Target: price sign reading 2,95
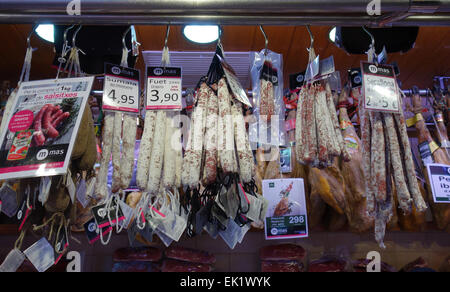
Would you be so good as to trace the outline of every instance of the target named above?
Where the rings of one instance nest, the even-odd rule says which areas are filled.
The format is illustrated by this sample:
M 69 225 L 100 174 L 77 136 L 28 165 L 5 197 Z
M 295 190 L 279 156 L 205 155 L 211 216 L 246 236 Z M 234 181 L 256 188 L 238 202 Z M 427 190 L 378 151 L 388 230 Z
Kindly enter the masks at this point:
M 182 70 L 178 67 L 147 67 L 147 103 L 146 110 L 182 110 Z
M 134 113 L 139 113 L 140 93 L 139 71 L 129 68 L 119 66 L 107 63 L 105 63 L 105 76 L 103 98 L 103 110 L 110 111 L 120 111 Z
M 395 74 L 393 67 L 389 65 L 379 64 L 378 65 L 370 63 L 362 62 L 361 67 L 363 75 L 363 82 L 364 104 L 365 109 L 373 111 L 398 113 L 400 109 L 400 96 Z

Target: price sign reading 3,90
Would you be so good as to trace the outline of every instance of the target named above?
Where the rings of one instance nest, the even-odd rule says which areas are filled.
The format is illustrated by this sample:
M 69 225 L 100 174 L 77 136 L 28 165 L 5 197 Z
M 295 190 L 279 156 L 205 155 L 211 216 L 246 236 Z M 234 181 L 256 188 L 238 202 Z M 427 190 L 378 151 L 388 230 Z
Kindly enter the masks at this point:
M 177 67 L 147 67 L 147 103 L 146 110 L 182 110 L 182 87 L 181 68 Z
M 120 111 L 134 113 L 139 113 L 140 90 L 139 85 L 139 71 L 131 68 L 128 68 L 106 63 L 105 66 L 105 75 L 103 99 L 103 110 L 110 111 Z
M 395 74 L 393 66 L 387 65 L 379 65 L 363 62 L 362 63 L 361 67 L 363 75 L 363 82 L 364 104 L 365 109 L 374 111 L 398 113 L 400 109 L 400 97 Z

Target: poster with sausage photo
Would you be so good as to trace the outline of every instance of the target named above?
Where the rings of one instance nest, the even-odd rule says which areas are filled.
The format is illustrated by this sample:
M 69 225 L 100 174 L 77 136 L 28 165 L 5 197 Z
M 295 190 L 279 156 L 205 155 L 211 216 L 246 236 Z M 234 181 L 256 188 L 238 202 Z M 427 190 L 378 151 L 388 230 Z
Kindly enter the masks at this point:
M 263 180 L 263 195 L 269 202 L 268 209 L 266 215 L 265 230 L 266 240 L 282 239 L 301 238 L 308 237 L 307 213 L 305 195 L 304 183 L 303 179 L 276 179 L 274 180 Z
M 41 80 L 22 83 L 17 93 L 17 99 L 8 118 L 8 125 L 0 135 L 0 179 L 35 177 L 59 175 L 67 173 L 67 170 L 78 131 L 86 104 L 90 94 L 94 77 L 83 77 L 52 80 Z

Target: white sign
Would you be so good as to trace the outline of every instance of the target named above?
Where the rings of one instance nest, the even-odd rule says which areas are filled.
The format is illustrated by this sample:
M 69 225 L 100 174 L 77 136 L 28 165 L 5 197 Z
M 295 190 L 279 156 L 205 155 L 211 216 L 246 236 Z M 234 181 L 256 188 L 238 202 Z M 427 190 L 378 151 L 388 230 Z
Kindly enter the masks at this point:
M 134 113 L 139 113 L 140 90 L 139 87 L 139 71 L 131 68 L 128 68 L 106 63 L 105 66 L 105 76 L 103 96 L 103 110 L 110 111 L 120 111 Z
M 428 164 L 427 169 L 430 182 L 432 189 L 433 198 L 435 203 L 450 203 L 450 166 L 441 164 Z
M 182 69 L 178 67 L 147 67 L 147 101 L 146 110 L 182 110 Z
M 8 125 L 0 135 L 0 180 L 5 179 L 52 176 L 66 174 L 82 117 L 92 88 L 94 77 L 84 77 L 82 78 L 72 78 L 53 80 L 43 80 L 27 82 L 23 82 L 18 90 L 16 103 L 12 107 L 10 116 L 4 118 L 8 120 Z
M 263 180 L 263 196 L 267 199 L 269 203 L 265 221 L 265 234 L 266 240 L 301 238 L 308 237 L 307 213 L 305 196 L 304 183 L 303 179 L 278 179 L 274 180 Z
M 398 113 L 399 111 L 400 97 L 395 74 L 393 66 L 388 65 L 374 64 L 365 62 L 361 62 L 361 68 L 363 76 L 364 105 L 365 109 L 374 111 Z

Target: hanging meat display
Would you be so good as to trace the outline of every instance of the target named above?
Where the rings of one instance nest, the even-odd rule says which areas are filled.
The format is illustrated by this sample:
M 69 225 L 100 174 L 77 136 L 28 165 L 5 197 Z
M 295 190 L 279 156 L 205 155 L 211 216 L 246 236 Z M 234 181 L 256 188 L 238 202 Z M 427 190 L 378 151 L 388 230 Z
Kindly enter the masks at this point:
M 422 159 L 426 159 L 427 163 L 438 163 L 448 165 L 450 165 L 450 160 L 446 151 L 437 145 L 426 125 L 422 113 L 423 106 L 422 105 L 422 100 L 416 88 L 412 97 L 412 110 L 415 115 L 415 127 L 418 133 L 418 137 L 419 149 L 421 146 L 430 149 L 431 157 L 427 155 L 423 155 Z M 439 229 L 450 231 L 450 207 L 446 204 L 442 204 L 434 203 L 430 182 L 427 171 L 423 170 L 426 178 L 428 193 L 428 202 L 431 207 L 435 223 Z M 446 137 L 446 131 L 442 121 L 438 117 L 438 127 L 439 137 Z

